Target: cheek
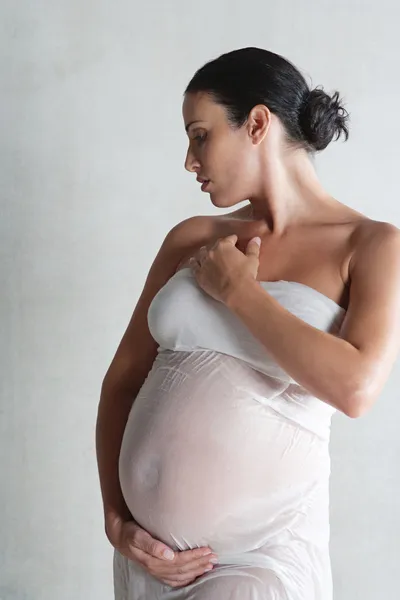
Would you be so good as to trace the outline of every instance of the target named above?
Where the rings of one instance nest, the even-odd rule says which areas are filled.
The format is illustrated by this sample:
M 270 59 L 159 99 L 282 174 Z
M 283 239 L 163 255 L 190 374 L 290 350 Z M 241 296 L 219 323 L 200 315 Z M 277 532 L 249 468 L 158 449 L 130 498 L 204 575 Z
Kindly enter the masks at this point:
M 243 150 L 243 148 L 239 148 L 229 156 L 227 156 L 226 171 L 227 176 L 230 182 L 239 188 L 247 187 L 248 183 L 252 181 L 253 177 L 252 167 L 249 158 L 249 153 Z
M 228 138 L 219 143 L 215 143 L 207 149 L 206 161 L 218 179 L 237 179 L 247 168 L 247 158 L 241 147 L 236 144 L 234 140 Z
M 249 184 L 253 178 L 253 171 L 251 165 L 251 154 L 244 141 L 237 135 L 224 135 L 214 137 L 210 143 L 205 145 L 201 161 L 204 173 L 215 183 L 215 192 L 222 193 L 226 190 L 228 193 L 236 192 L 240 195 L 248 193 Z

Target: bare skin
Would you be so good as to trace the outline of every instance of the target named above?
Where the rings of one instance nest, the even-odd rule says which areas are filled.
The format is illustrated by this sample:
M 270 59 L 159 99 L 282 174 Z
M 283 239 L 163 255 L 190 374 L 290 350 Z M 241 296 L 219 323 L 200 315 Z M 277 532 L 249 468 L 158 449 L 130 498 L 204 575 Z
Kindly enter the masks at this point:
M 251 110 L 245 123 L 239 128 L 232 125 L 224 108 L 204 93 L 186 95 L 183 106 L 183 115 L 189 143 L 185 164 L 186 169 L 208 182 L 205 189 L 214 205 L 222 208 L 231 207 L 246 198 L 250 200 L 251 212 L 247 206 L 235 216 L 259 223 L 261 243 L 257 278 L 263 280 L 283 279 L 303 283 L 320 291 L 348 310 L 338 338 L 319 332 L 285 312 L 254 279 L 237 249 L 223 243 L 215 253 L 210 247 L 201 250 L 194 256 L 200 266 L 194 269 L 197 282 L 204 291 L 224 303 L 262 343 L 280 366 L 314 395 L 351 417 L 358 417 L 371 407 L 378 397 L 389 375 L 399 350 L 400 326 L 400 231 L 392 224 L 374 221 L 340 203 L 325 190 L 306 151 L 289 139 L 282 123 L 265 105 L 257 105 Z
M 257 277 L 258 281 L 275 281 L 279 280 L 298 281 L 316 289 L 332 299 L 347 309 L 350 278 L 349 271 L 349 263 L 359 238 L 373 230 L 374 222 L 364 217 L 360 214 L 344 206 L 341 214 L 335 215 L 338 220 L 334 221 L 329 214 L 324 222 L 307 224 L 289 231 L 283 237 L 276 237 L 270 233 L 264 221 L 250 219 L 249 214 L 249 204 L 236 211 L 220 216 L 203 217 L 205 231 L 210 234 L 201 236 L 207 246 L 213 244 L 216 240 L 236 233 L 239 238 L 237 248 L 244 252 L 249 240 L 256 236 L 261 237 L 262 241 L 259 271 Z M 187 267 L 189 258 L 197 251 L 190 247 L 178 268 Z
M 151 368 L 157 353 L 157 346 L 148 329 L 147 318 L 148 307 L 158 291 L 174 273 L 180 261 L 188 250 L 204 243 L 208 238 L 209 218 L 195 217 L 177 225 L 166 237 L 152 265 L 131 319 L 103 381 L 96 427 L 96 443 L 99 474 L 104 507 L 105 531 L 111 545 L 127 558 L 138 563 L 152 575 L 173 588 L 186 585 L 214 566 L 210 561 L 218 557 L 207 547 L 181 552 L 172 553 L 172 560 L 165 557 L 164 552 L 170 548 L 158 540 L 153 538 L 135 522 L 123 498 L 118 477 L 118 460 L 123 434 L 132 404 Z
M 147 311 L 154 296 L 180 268 L 188 266 L 190 258 L 197 255 L 202 247 L 209 248 L 218 240 L 234 234 L 238 236 L 236 247 L 244 253 L 251 238 L 258 236 L 262 239 L 257 277 L 261 281 L 287 280 L 300 282 L 316 289 L 350 312 L 346 333 L 354 346 L 369 352 L 368 340 L 374 340 L 376 354 L 371 356 L 379 366 L 374 395 L 387 377 L 398 350 L 396 341 L 400 332 L 397 315 L 400 296 L 400 238 L 398 230 L 392 225 L 371 220 L 334 199 L 323 188 L 305 151 L 288 146 L 281 124 L 265 106 L 254 107 L 245 126 L 238 130 L 231 129 L 223 109 L 203 94 L 186 97 L 182 111 L 190 143 L 185 163 L 186 170 L 211 181 L 207 189 L 214 207 L 231 208 L 248 198 L 249 204 L 223 215 L 192 217 L 176 225 L 167 235 L 154 261 L 129 324 L 103 381 L 96 431 L 98 464 L 104 508 L 106 534 L 111 544 L 130 560 L 137 561 L 155 577 L 173 587 L 185 586 L 211 568 L 210 555 L 200 557 L 208 548 L 175 553 L 173 560 L 163 558 L 165 544 L 153 538 L 134 521 L 123 499 L 118 479 L 118 459 L 123 433 L 131 406 L 150 370 L 157 353 L 157 345 L 147 327 Z M 248 301 L 238 293 L 231 305 L 240 314 L 242 304 Z M 266 319 L 258 298 L 253 298 L 257 319 Z M 378 276 L 386 269 L 387 279 Z M 284 328 L 294 326 L 283 320 Z
M 251 111 L 247 123 L 236 131 L 227 121 L 224 109 L 203 93 L 186 95 L 183 105 L 183 116 L 189 140 L 185 166 L 188 171 L 211 180 L 207 188 L 212 203 L 217 207 L 226 208 L 248 198 L 250 203 L 224 216 L 209 217 L 215 225 L 210 240 L 235 233 L 239 236 L 238 248 L 243 251 L 251 236 L 260 236 L 262 240 L 258 279 L 266 281 L 283 279 L 296 281 L 310 285 L 344 306 L 348 304 L 349 268 L 351 257 L 361 238 L 381 225 L 338 201 L 327 193 L 318 179 L 308 155 L 303 149 L 293 149 L 289 146 L 281 122 L 264 106 L 257 106 Z
M 306 229 L 302 236 L 298 231 L 287 237 L 287 245 L 279 244 L 269 238 L 263 222 L 250 220 L 248 216 L 248 205 L 239 210 L 222 216 L 200 216 L 187 219 L 173 228 L 166 238 L 151 268 L 144 287 L 130 322 L 104 380 L 97 427 L 99 471 L 102 475 L 106 533 L 111 544 L 126 557 L 139 563 L 161 581 L 175 587 L 187 585 L 213 566 L 209 558 L 217 558 L 215 554 L 203 555 L 213 550 L 207 547 L 196 550 L 175 553 L 173 562 L 167 560 L 161 555 L 166 545 L 153 538 L 133 520 L 124 502 L 120 488 L 116 486 L 117 462 L 124 427 L 134 398 L 145 379 L 156 357 L 157 345 L 147 328 L 147 311 L 153 297 L 175 272 L 184 266 L 200 247 L 214 243 L 218 239 L 236 233 L 239 239 L 237 247 L 244 250 L 249 240 L 258 235 L 263 236 L 265 243 L 258 280 L 288 279 L 298 281 L 314 287 L 346 307 L 349 276 L 347 269 L 350 257 L 358 239 L 362 238 L 363 228 L 373 227 L 374 223 L 360 217 L 352 211 L 347 215 L 349 222 L 328 224 L 320 227 Z M 293 267 L 294 253 L 293 248 L 302 243 L 308 251 L 309 263 L 299 260 L 297 271 Z M 111 441 L 109 425 L 111 416 L 115 417 L 118 410 L 122 413 L 122 424 L 116 438 Z M 332 259 L 321 268 L 323 254 Z M 290 265 L 290 269 L 279 271 L 279 265 Z M 332 276 L 326 278 L 327 265 Z M 112 450 L 107 449 L 107 439 Z M 331 233 L 330 237 L 326 233 L 327 228 Z

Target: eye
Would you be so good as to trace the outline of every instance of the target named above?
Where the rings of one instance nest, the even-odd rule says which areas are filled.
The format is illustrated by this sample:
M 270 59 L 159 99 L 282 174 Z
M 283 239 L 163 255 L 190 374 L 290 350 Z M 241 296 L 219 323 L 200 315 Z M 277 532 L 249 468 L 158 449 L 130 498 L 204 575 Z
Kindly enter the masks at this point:
M 193 139 L 199 144 L 202 144 L 206 140 L 207 134 L 202 134 L 204 135 L 199 135 L 194 137 Z

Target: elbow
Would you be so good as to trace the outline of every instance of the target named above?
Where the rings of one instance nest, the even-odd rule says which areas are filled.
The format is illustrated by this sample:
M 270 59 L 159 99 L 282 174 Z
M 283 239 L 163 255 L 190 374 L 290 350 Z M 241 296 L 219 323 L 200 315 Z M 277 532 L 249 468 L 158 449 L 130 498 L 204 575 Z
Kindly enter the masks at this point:
M 344 414 L 350 418 L 354 419 L 363 416 L 367 412 L 368 408 L 366 402 L 356 401 L 352 399 L 347 401 L 345 406 L 343 410 Z
M 375 386 L 367 385 L 364 382 L 355 386 L 350 390 L 346 390 L 345 394 L 342 396 L 340 404 L 343 412 L 345 415 L 353 419 L 361 417 L 367 412 L 368 412 L 372 405 L 376 396 Z
M 353 419 L 364 416 L 371 408 L 379 395 L 385 379 L 385 374 L 382 369 L 382 363 L 375 360 L 367 360 L 363 356 L 359 362 L 350 364 L 346 372 L 338 373 L 332 382 L 332 394 L 330 403 L 347 416 Z

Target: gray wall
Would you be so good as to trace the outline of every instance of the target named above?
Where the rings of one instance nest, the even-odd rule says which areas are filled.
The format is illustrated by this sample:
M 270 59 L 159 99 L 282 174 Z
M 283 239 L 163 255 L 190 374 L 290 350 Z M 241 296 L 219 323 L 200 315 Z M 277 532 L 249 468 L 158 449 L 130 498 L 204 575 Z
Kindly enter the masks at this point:
M 141 3 L 124 0 L 63 0 L 20 2 L 2 0 L 0 11 L 1 109 L 0 163 L 1 203 L 1 375 L 0 600 L 108 600 L 112 598 L 111 549 L 103 533 L 102 511 L 95 458 L 94 429 L 101 380 L 130 316 L 152 260 L 166 231 L 185 216 L 217 212 L 183 168 L 186 140 L 181 115 L 182 90 L 196 68 L 222 52 L 250 44 L 282 52 L 312 75 L 312 82 L 343 91 L 353 116 L 350 143 L 333 145 L 316 162 L 326 187 L 341 200 L 374 218 L 400 223 L 398 183 L 399 137 L 398 100 L 400 96 L 398 14 L 395 0 L 377 2 L 349 0 L 296 2 L 212 0 Z M 400 446 L 398 433 L 400 369 L 397 365 L 378 403 L 369 414 L 357 422 L 336 415 L 332 433 L 332 558 L 337 600 L 394 598 L 398 587 L 400 470 L 396 469 Z

